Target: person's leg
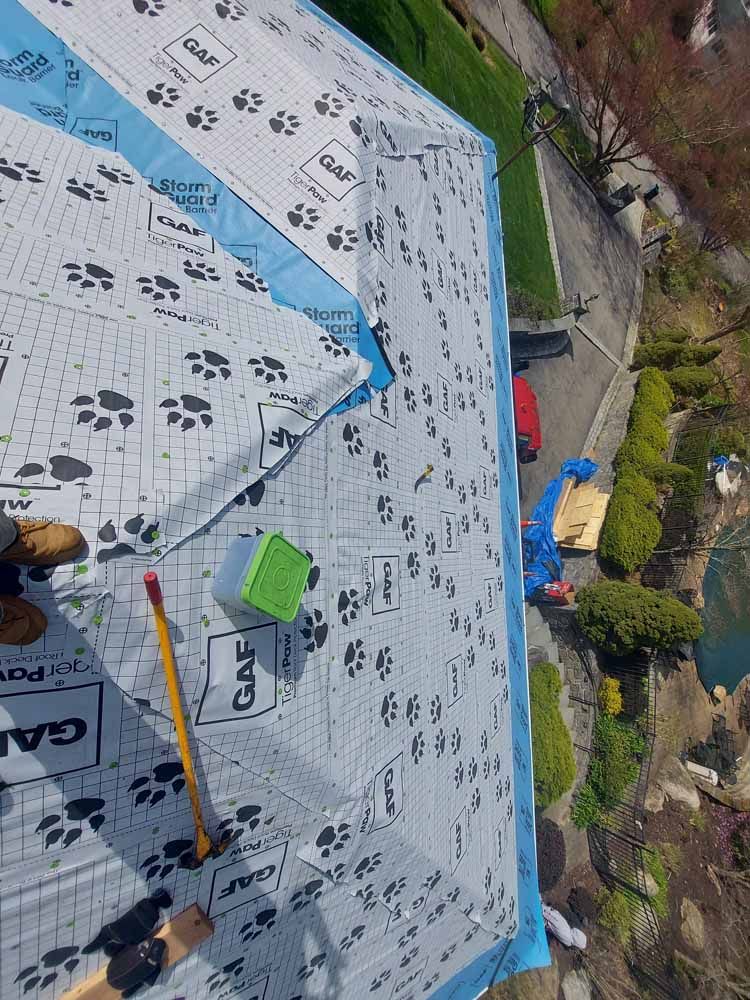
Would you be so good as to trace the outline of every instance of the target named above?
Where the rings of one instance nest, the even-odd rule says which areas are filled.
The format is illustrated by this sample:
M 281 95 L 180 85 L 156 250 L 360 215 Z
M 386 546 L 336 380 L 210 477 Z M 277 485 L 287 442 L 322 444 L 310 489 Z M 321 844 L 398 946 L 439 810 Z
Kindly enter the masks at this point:
M 0 561 L 12 562 L 21 565 L 53 566 L 75 558 L 85 549 L 85 539 L 79 530 L 73 526 L 34 520 L 20 520 L 14 523 L 17 534 L 15 540 L 6 548 L 0 550 Z
M 4 552 L 8 548 L 15 543 L 18 537 L 17 523 L 0 509 L 0 553 Z

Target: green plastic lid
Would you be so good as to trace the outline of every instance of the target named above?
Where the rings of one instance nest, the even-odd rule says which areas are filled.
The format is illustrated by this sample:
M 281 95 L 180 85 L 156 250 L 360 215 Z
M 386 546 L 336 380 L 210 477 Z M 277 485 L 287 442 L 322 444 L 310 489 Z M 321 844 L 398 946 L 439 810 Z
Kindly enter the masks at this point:
M 244 603 L 251 604 L 261 612 L 285 622 L 293 621 L 298 612 L 312 563 L 307 556 L 286 540 L 280 532 L 264 533 L 241 589 L 241 597 Z

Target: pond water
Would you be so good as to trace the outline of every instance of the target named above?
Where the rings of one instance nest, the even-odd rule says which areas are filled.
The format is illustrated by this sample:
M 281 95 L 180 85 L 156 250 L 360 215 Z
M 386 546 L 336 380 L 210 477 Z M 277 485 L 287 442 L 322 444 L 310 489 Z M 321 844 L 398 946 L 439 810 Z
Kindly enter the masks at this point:
M 716 684 L 724 685 L 728 693 L 732 693 L 744 676 L 750 672 L 750 518 L 720 535 L 708 563 L 703 583 L 704 608 L 702 615 L 705 632 L 696 645 L 696 658 L 701 679 L 708 692 Z

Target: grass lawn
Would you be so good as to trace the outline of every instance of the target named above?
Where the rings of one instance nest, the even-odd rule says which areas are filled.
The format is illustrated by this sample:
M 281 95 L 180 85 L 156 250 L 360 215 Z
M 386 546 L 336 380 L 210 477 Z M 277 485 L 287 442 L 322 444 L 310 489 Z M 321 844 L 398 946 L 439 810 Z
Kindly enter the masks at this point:
M 454 110 L 494 140 L 501 163 L 520 145 L 521 107 L 526 88 L 521 74 L 491 41 L 482 56 L 469 35 L 447 11 L 439 0 L 317 0 L 319 6 Z M 539 299 L 551 314 L 557 305 L 557 293 L 533 151 L 527 151 L 501 177 L 501 199 L 507 284 Z

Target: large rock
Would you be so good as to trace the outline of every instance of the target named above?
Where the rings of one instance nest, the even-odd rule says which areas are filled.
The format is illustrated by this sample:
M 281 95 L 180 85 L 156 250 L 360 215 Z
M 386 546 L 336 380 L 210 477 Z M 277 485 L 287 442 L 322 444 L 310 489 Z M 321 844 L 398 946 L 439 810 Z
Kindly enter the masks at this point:
M 694 951 L 703 951 L 705 944 L 705 930 L 703 917 L 695 904 L 685 896 L 682 901 L 680 908 L 681 924 L 681 932 L 684 940 Z
M 591 985 L 587 975 L 581 970 L 573 970 L 567 972 L 563 979 L 561 984 L 563 995 L 566 1000 L 591 1000 L 592 996 Z
M 692 779 L 688 771 L 676 757 L 670 757 L 665 762 L 656 780 L 656 784 L 660 787 L 669 799 L 683 804 L 693 811 L 700 810 L 700 798 Z
M 711 689 L 710 696 L 714 704 L 718 705 L 726 701 L 727 697 L 727 689 L 722 685 L 717 684 Z
M 650 899 L 658 895 L 659 891 L 659 887 L 654 877 L 648 871 L 644 871 L 644 877 L 646 893 Z
M 658 784 L 654 783 L 648 786 L 644 804 L 646 811 L 653 813 L 659 812 L 663 810 L 665 802 L 665 794 L 663 789 Z
M 557 1000 L 560 983 L 558 967 L 553 957 L 552 965 L 515 975 L 498 986 L 490 988 L 488 995 L 489 1000 Z

